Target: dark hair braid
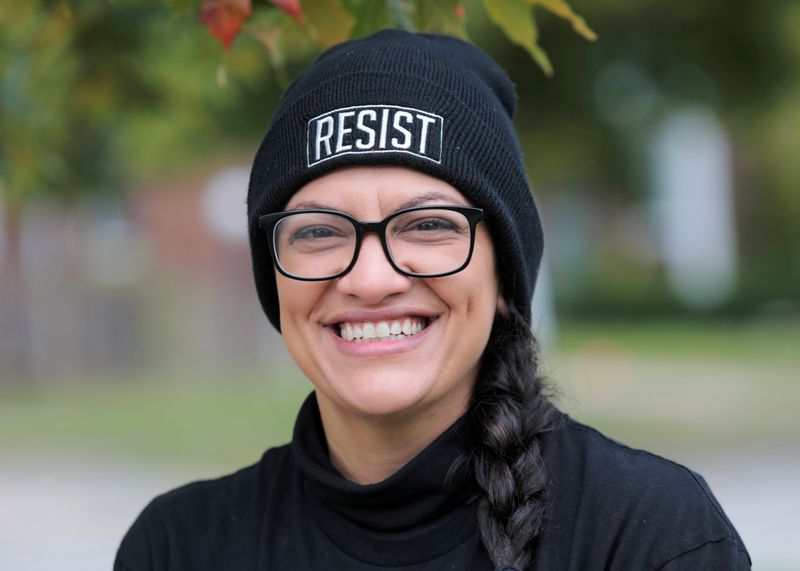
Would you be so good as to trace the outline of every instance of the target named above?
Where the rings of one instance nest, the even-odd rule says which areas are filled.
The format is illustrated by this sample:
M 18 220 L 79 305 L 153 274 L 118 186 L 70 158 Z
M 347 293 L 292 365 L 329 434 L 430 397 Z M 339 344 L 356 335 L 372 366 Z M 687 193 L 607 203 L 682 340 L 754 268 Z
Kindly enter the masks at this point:
M 480 538 L 492 561 L 498 569 L 509 566 L 522 570 L 531 560 L 531 542 L 541 531 L 546 508 L 545 497 L 546 474 L 540 438 L 543 433 L 553 428 L 560 414 L 551 402 L 545 381 L 538 369 L 538 346 L 528 324 L 512 306 L 505 314 L 497 317 L 484 355 L 480 374 L 473 393 L 468 414 L 466 452 L 453 468 L 463 467 L 469 470 L 477 486 L 477 525 Z

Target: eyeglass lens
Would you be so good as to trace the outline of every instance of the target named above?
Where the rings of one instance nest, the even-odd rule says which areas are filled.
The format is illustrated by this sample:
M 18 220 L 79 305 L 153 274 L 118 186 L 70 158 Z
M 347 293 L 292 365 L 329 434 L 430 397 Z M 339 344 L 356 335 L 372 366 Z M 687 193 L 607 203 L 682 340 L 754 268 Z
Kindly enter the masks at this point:
M 386 243 L 395 266 L 404 272 L 414 275 L 444 274 L 459 269 L 466 261 L 470 252 L 471 231 L 468 219 L 460 212 L 445 209 L 427 208 L 403 213 L 391 219 L 386 228 Z M 275 251 L 281 266 L 287 273 L 300 278 L 322 279 L 339 274 L 351 264 L 357 248 L 357 229 L 348 218 L 332 213 L 301 212 L 282 218 L 275 226 L 274 233 Z

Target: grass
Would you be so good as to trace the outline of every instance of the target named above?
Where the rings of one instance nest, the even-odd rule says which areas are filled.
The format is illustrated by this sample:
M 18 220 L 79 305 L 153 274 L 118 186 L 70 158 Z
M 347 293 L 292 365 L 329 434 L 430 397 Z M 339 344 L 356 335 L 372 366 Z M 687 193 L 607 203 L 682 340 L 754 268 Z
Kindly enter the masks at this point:
M 643 321 L 639 322 L 611 321 L 600 322 L 590 321 L 565 323 L 561 327 L 559 345 L 562 351 L 568 353 L 594 346 L 601 349 L 605 346 L 617 347 L 638 356 L 665 357 L 708 361 L 789 363 L 800 367 L 800 322 L 796 320 L 724 321 L 675 320 L 671 321 Z
M 279 378 L 256 383 L 256 375 L 232 378 L 223 385 L 204 382 L 189 383 L 172 380 L 166 383 L 150 378 L 124 382 L 82 384 L 3 395 L 0 407 L 0 447 L 13 448 L 37 446 L 75 448 L 93 453 L 150 458 L 167 462 L 186 462 L 238 466 L 254 462 L 267 447 L 285 443 L 290 439 L 293 422 L 299 405 L 310 390 L 308 383 L 298 379 Z
M 674 450 L 734 448 L 746 443 L 795 441 L 800 434 L 800 420 L 794 408 L 800 400 L 800 328 L 795 324 L 731 324 L 683 322 L 646 324 L 614 323 L 580 323 L 563 325 L 558 349 L 544 353 L 544 368 L 561 392 L 560 405 L 571 414 L 628 443 L 668 454 Z M 42 447 L 77 448 L 98 454 L 233 467 L 253 462 L 268 447 L 289 441 L 297 409 L 311 386 L 295 373 L 279 372 L 269 376 L 259 373 L 225 375 L 225 382 L 200 378 L 176 379 L 157 374 L 142 378 L 69 383 L 23 390 L 6 384 L 0 391 L 0 449 Z
M 794 408 L 800 400 L 800 322 L 739 323 L 676 321 L 672 322 L 626 323 L 622 322 L 566 324 L 563 328 L 558 350 L 545 358 L 545 368 L 562 392 L 562 408 L 613 436 L 636 446 L 671 454 L 678 450 L 736 449 L 766 441 L 790 444 L 800 436 L 800 420 Z

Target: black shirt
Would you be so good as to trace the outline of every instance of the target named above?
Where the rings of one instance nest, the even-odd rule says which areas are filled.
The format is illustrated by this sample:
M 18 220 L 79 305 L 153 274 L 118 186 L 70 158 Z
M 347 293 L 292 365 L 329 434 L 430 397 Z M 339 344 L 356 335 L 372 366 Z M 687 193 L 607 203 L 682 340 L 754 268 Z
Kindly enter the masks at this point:
M 447 480 L 448 469 L 459 453 L 459 421 L 395 474 L 380 483 L 360 486 L 343 478 L 331 464 L 314 394 L 300 408 L 292 444 L 268 450 L 258 463 L 226 477 L 189 484 L 155 498 L 139 516 L 121 543 L 115 564 L 115 571 L 165 570 L 324 570 L 371 571 L 382 569 L 424 571 L 493 569 L 475 533 L 469 483 L 459 478 Z M 533 545 L 534 558 L 529 571 L 641 570 L 712 570 L 729 571 L 750 569 L 750 558 L 736 532 L 702 478 L 686 468 L 652 454 L 628 448 L 565 416 L 557 429 L 545 436 L 544 451 L 548 475 L 549 513 L 544 530 Z

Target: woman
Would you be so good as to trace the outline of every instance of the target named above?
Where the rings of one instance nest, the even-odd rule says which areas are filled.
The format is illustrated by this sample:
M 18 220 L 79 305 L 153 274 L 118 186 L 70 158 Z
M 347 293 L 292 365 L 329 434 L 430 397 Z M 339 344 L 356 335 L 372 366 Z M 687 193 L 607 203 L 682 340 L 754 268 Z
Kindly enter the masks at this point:
M 300 410 L 291 445 L 269 450 L 257 464 L 219 480 L 194 483 L 154 499 L 121 542 L 116 569 L 252 569 L 415 570 L 468 569 L 541 570 L 750 569 L 749 557 L 737 534 L 700 476 L 662 458 L 618 444 L 558 412 L 546 397 L 530 329 L 530 303 L 543 248 L 541 225 L 526 178 L 521 151 L 511 123 L 515 102 L 513 87 L 505 73 L 481 50 L 453 38 L 387 31 L 331 48 L 287 90 L 254 161 L 247 204 L 257 294 L 269 319 L 281 331 L 292 356 L 316 388 Z

